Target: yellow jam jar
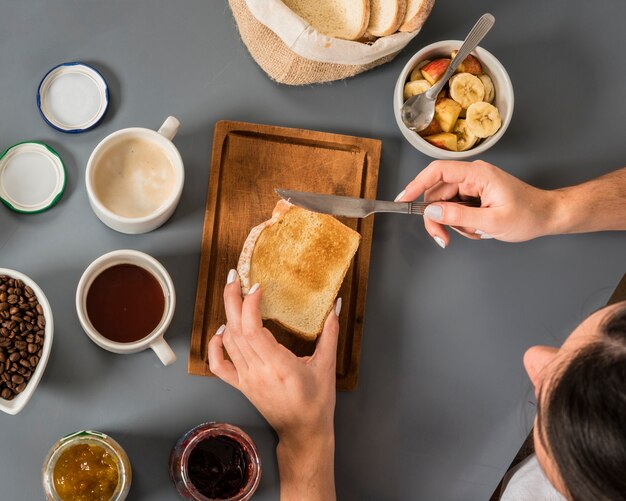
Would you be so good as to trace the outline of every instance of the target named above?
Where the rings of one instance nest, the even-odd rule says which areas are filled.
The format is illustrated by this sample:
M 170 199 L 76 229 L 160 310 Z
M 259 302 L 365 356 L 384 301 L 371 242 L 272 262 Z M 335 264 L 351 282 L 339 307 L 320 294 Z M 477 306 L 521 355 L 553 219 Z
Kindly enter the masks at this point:
M 129 492 L 132 476 L 131 466 L 126 454 L 119 444 L 109 436 L 95 431 L 79 431 L 63 438 L 53 445 L 47 456 L 42 469 L 44 491 L 48 501 L 123 501 Z

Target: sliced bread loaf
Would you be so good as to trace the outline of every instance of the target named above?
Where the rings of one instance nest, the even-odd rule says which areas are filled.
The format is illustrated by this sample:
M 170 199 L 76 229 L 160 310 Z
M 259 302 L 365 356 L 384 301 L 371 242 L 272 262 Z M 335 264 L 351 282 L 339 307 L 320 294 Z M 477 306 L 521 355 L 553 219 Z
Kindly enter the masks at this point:
M 244 244 L 238 265 L 243 294 L 247 294 L 253 284 L 260 283 L 263 291 L 261 310 L 263 319 L 273 320 L 295 334 L 307 340 L 315 340 L 322 330 L 326 318 L 333 306 L 336 297 L 360 242 L 360 235 L 331 216 L 308 211 L 280 200 L 274 210 L 271 219 L 252 229 Z
M 407 6 L 407 0 L 370 0 L 370 13 L 369 24 L 367 29 L 367 33 L 378 37 L 390 35 L 396 32 L 404 20 Z
M 282 0 L 286 5 L 318 31 L 328 36 L 350 40 L 357 40 L 363 36 L 368 26 L 370 7 L 370 0 Z
M 398 29 L 404 32 L 414 31 L 421 28 L 428 17 L 434 4 L 434 0 L 407 0 L 406 14 L 403 22 Z

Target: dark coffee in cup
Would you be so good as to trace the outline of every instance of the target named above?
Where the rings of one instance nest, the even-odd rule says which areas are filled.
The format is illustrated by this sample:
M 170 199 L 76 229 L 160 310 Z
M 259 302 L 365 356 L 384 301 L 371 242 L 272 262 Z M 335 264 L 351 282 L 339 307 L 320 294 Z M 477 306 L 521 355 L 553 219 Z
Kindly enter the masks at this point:
M 154 331 L 158 326 L 163 318 L 165 310 L 165 299 L 163 289 L 160 283 L 152 273 L 141 267 L 133 264 L 118 264 L 105 269 L 95 278 L 89 287 L 86 299 L 86 311 L 90 322 L 98 333 L 111 341 L 121 343 L 130 343 L 143 339 Z

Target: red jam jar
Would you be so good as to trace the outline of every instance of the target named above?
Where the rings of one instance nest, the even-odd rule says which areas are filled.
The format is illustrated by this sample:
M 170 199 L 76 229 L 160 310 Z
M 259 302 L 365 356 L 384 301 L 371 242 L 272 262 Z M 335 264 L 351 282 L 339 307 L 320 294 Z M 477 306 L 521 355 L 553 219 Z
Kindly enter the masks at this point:
M 245 501 L 250 499 L 257 488 L 261 477 L 261 465 L 257 449 L 250 437 L 240 428 L 228 424 L 209 422 L 195 427 L 180 438 L 170 453 L 169 468 L 170 477 L 182 498 L 188 501 Z

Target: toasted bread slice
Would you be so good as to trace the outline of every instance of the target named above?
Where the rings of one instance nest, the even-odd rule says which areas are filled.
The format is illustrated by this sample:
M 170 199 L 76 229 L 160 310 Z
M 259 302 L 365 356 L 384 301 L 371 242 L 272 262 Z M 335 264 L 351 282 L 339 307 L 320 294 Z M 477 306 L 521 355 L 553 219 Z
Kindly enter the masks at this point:
M 370 0 L 282 0 L 286 5 L 319 32 L 328 36 L 350 40 L 357 40 L 364 35 L 369 22 L 370 6 Z
M 407 5 L 405 17 L 403 22 L 398 29 L 399 31 L 406 32 L 414 31 L 421 28 L 431 12 L 435 0 L 407 0 Z
M 367 29 L 367 33 L 378 37 L 390 35 L 396 32 L 404 20 L 407 6 L 407 0 L 370 0 L 370 12 L 369 25 Z
M 243 293 L 247 294 L 253 284 L 260 283 L 263 291 L 261 310 L 262 318 L 275 321 L 293 333 L 307 340 L 315 340 L 321 332 L 360 242 L 360 235 L 331 216 L 308 211 L 281 200 L 275 207 L 271 219 L 252 229 L 244 245 L 238 264 L 238 270 Z

